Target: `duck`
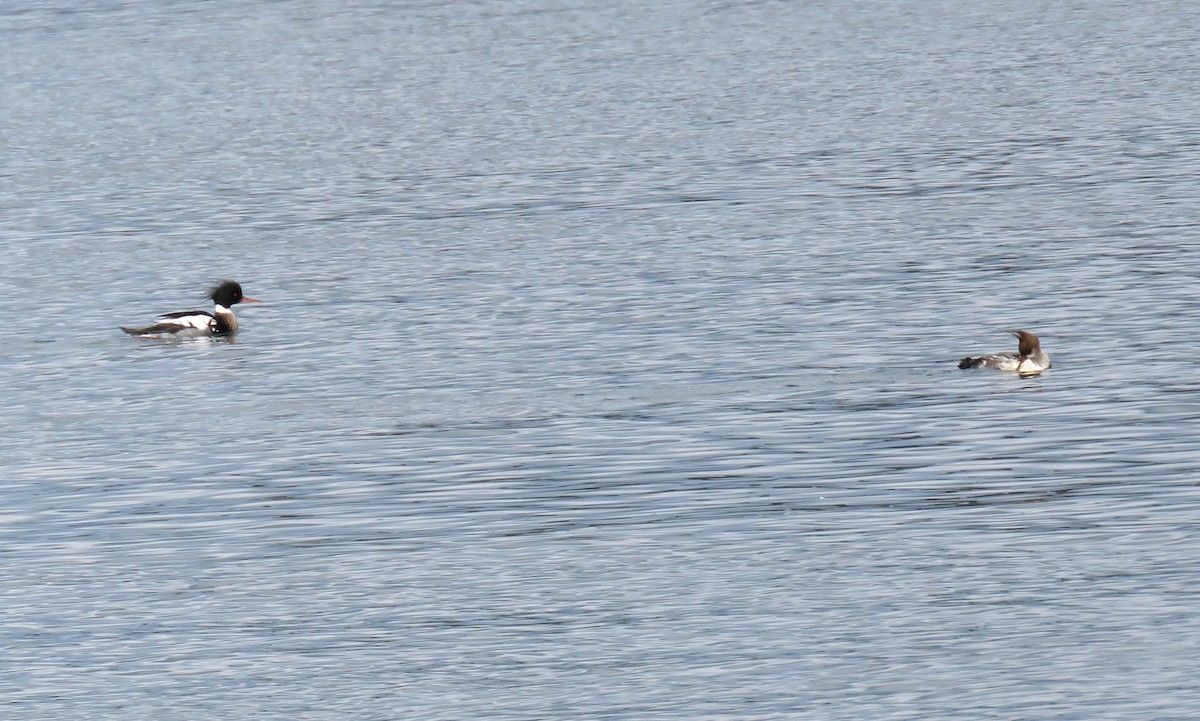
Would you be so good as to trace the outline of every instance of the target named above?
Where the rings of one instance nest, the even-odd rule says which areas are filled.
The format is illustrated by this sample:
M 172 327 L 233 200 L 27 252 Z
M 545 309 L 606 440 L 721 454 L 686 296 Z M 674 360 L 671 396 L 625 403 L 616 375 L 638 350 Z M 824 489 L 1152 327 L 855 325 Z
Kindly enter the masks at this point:
M 181 311 L 160 315 L 155 323 L 144 327 L 133 328 L 121 326 L 119 329 L 130 335 L 143 338 L 178 339 L 224 335 L 237 331 L 239 327 L 237 319 L 230 307 L 239 303 L 261 303 L 262 301 L 244 295 L 241 285 L 237 281 L 225 280 L 210 288 L 207 295 L 214 303 L 214 312 L 202 311 Z
M 1023 377 L 1037 375 L 1051 368 L 1050 356 L 1041 348 L 1038 336 L 1026 330 L 1010 330 L 1009 332 L 1018 338 L 1018 352 L 1001 352 L 975 357 L 965 357 L 958 364 L 959 369 L 986 367 L 996 368 L 1003 371 L 1014 372 Z

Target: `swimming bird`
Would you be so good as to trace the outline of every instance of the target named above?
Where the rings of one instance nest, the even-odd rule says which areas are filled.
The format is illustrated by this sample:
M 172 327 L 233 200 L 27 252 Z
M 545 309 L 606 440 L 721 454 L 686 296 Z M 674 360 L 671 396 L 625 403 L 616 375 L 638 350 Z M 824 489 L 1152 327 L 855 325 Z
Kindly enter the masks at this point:
M 244 296 L 240 283 L 226 280 L 211 288 L 207 296 L 213 300 L 215 307 L 212 313 L 205 311 L 187 311 L 168 313 L 158 317 L 158 321 L 151 325 L 140 328 L 120 327 L 121 330 L 131 335 L 147 338 L 156 338 L 179 339 L 227 334 L 238 330 L 238 322 L 230 307 L 240 302 L 258 303 L 263 301 Z
M 1019 340 L 1018 352 L 1001 352 L 973 358 L 969 356 L 962 359 L 957 366 L 961 369 L 984 367 L 991 367 L 1006 371 L 1015 372 L 1022 376 L 1036 375 L 1051 367 L 1050 356 L 1041 349 L 1038 336 L 1030 332 L 1022 330 L 1010 330 Z

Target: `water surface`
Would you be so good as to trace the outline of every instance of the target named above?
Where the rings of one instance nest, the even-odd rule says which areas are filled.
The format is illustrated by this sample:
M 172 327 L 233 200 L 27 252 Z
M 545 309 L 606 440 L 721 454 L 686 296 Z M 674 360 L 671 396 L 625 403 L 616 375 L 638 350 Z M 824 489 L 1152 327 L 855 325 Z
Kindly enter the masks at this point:
M 308 719 L 1187 719 L 1195 716 L 1198 421 L 1196 306 L 1197 9 L 1187 3 L 794 3 L 493 1 L 424 3 L 36 2 L 0 11 L 0 213 L 4 407 L 0 517 L 0 698 L 5 718 Z M 241 309 L 237 338 L 176 344 L 137 341 L 115 328 L 203 304 L 204 287 L 226 276 L 269 303 Z M 960 356 L 1015 348 L 1008 327 L 1038 332 L 1056 367 L 1038 379 L 956 370 Z

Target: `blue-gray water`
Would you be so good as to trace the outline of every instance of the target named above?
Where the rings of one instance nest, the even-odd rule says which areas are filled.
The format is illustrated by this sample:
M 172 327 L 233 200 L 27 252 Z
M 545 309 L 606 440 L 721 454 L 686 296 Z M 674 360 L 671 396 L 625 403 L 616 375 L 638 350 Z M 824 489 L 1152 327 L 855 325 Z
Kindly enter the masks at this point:
M 872 719 L 1194 719 L 1199 711 L 1200 381 L 1199 377 L 1200 6 L 1187 2 L 841 2 L 510 0 L 438 3 L 33 1 L 0 7 L 0 315 L 5 325 L 0 357 L 0 716 L 6 719 Z M 202 304 L 204 287 L 228 276 L 268 304 L 238 307 L 244 330 L 234 340 L 167 344 L 133 340 L 115 328 Z M 961 355 L 1016 348 L 1007 327 L 1038 332 L 1056 367 L 1034 380 L 954 368 Z

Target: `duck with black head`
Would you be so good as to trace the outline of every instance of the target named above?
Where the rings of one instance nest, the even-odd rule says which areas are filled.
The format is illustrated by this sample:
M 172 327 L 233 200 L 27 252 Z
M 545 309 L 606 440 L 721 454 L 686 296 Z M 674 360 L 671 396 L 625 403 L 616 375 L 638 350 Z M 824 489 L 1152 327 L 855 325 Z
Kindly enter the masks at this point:
M 1037 375 L 1051 367 L 1050 356 L 1041 348 L 1038 336 L 1025 330 L 1010 330 L 1018 339 L 1018 352 L 1000 352 L 977 357 L 965 357 L 958 364 L 959 369 L 990 367 L 1024 376 Z
M 237 303 L 258 303 L 263 301 L 245 296 L 239 283 L 227 280 L 221 282 L 209 290 L 208 296 L 214 303 L 214 312 L 202 311 L 187 311 L 167 313 L 159 316 L 157 322 L 141 328 L 120 327 L 121 330 L 131 335 L 144 338 L 180 339 L 228 334 L 238 330 L 238 320 L 230 308 Z

